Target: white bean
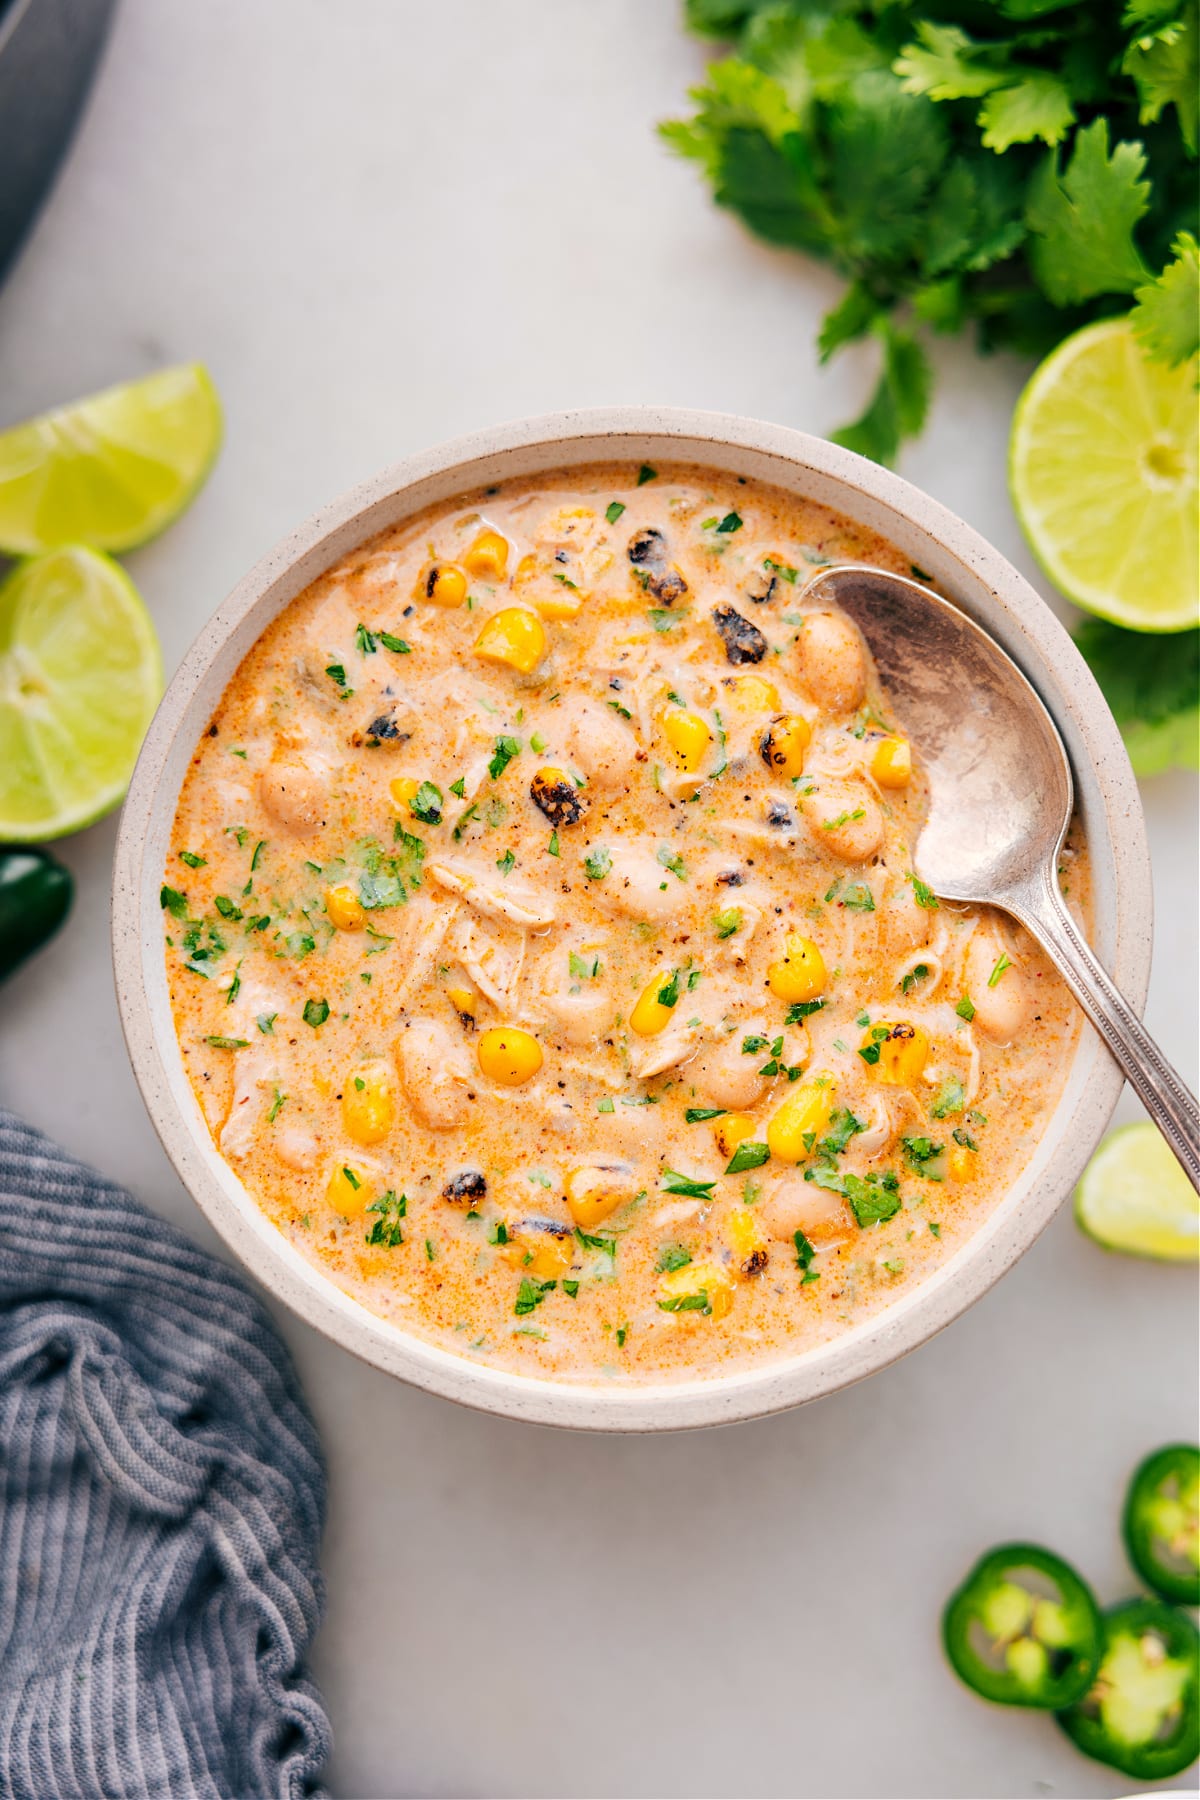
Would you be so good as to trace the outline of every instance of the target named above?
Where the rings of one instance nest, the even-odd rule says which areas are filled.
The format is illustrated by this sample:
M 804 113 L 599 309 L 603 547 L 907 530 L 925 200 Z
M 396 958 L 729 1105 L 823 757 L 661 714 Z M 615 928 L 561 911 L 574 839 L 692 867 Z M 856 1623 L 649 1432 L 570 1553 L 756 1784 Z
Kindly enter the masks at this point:
M 797 645 L 802 680 L 810 697 L 835 714 L 853 712 L 861 703 L 865 693 L 866 664 L 859 634 L 851 623 L 838 615 L 818 612 L 807 615 L 798 634 Z

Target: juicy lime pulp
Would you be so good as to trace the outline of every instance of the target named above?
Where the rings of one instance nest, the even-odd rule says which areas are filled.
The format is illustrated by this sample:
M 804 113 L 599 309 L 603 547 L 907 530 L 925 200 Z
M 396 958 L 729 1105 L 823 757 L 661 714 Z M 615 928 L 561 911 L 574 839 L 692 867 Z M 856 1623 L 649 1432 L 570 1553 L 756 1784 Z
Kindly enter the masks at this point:
M 59 836 L 94 821 L 122 800 L 142 739 L 162 691 L 161 657 L 153 625 L 133 584 L 116 564 L 97 552 L 78 546 L 56 550 L 17 566 L 0 587 L 0 841 L 38 840 Z
M 83 544 L 112 551 L 130 548 L 162 530 L 187 504 L 208 474 L 221 440 L 221 411 L 215 388 L 202 365 L 172 367 L 52 411 L 0 434 L 0 550 L 27 555 L 69 544 Z
M 1154 1124 L 1141 1122 L 1112 1131 L 1104 1140 L 1085 1171 L 1075 1196 L 1076 1217 L 1083 1230 L 1106 1248 L 1158 1259 L 1188 1262 L 1200 1255 L 1200 1199 Z
M 1174 368 L 1147 359 L 1124 318 L 1091 325 L 1067 338 L 1036 370 L 1019 401 L 1011 434 L 1009 479 L 1014 506 L 1032 549 L 1054 583 L 1079 606 L 1131 628 L 1146 631 L 1178 631 L 1200 623 L 1200 576 L 1197 539 L 1198 475 L 1196 361 Z

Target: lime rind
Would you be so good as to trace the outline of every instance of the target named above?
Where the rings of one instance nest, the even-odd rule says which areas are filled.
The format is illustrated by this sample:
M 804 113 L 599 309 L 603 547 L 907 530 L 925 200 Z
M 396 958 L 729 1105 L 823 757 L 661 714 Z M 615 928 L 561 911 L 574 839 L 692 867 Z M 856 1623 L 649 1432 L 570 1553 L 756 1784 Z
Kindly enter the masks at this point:
M 45 841 L 94 823 L 123 799 L 141 742 L 163 689 L 161 654 L 153 625 L 133 582 L 115 562 L 90 548 L 71 545 L 19 564 L 0 587 L 0 841 Z
M 1165 632 L 1190 628 L 1200 622 L 1200 574 L 1197 561 L 1198 448 L 1195 362 L 1173 369 L 1146 358 L 1125 318 L 1089 325 L 1066 340 L 1035 371 L 1017 405 L 1010 443 L 1009 478 L 1014 507 L 1034 554 L 1056 587 L 1083 608 L 1132 629 Z
M 130 549 L 160 532 L 187 506 L 209 473 L 221 443 L 222 417 L 217 392 L 206 370 L 197 364 L 169 368 L 50 412 L 0 435 L 0 549 L 25 556 L 76 543 L 111 551 Z
M 1075 1216 L 1084 1233 L 1106 1249 L 1156 1260 L 1194 1262 L 1200 1255 L 1200 1200 L 1156 1127 L 1145 1120 L 1109 1133 L 1087 1166 L 1075 1195 Z

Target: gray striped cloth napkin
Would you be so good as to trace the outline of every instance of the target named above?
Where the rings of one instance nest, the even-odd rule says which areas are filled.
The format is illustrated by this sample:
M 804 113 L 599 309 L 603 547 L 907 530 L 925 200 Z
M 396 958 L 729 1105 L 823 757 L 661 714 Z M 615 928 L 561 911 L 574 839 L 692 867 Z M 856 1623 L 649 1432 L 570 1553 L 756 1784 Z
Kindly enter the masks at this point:
M 289 1359 L 265 1311 L 234 1273 L 13 1116 L 0 1109 L 0 1793 L 8 1800 L 261 1800 L 318 1796 L 331 1735 L 321 1699 L 302 1666 L 323 1605 L 317 1556 L 326 1485 L 318 1440 Z

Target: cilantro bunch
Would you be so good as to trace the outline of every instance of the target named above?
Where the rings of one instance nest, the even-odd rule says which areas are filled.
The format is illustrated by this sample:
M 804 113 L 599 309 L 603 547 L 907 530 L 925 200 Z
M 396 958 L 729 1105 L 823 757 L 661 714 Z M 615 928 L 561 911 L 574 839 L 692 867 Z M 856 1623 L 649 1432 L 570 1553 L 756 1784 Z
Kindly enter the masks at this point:
M 1041 358 L 1080 325 L 1133 306 L 1135 326 L 1150 355 L 1178 364 L 1200 346 L 1200 253 L 1197 248 L 1198 0 L 753 0 L 685 0 L 688 23 L 699 35 L 733 41 L 734 53 L 710 67 L 706 84 L 692 91 L 695 114 L 660 127 L 667 143 L 701 165 L 719 203 L 736 212 L 757 235 L 830 262 L 849 279 L 845 295 L 824 320 L 818 345 L 823 361 L 850 342 L 874 335 L 882 349 L 879 382 L 862 416 L 833 436 L 843 445 L 885 463 L 924 425 L 933 381 L 924 335 L 975 327 L 982 348 L 1004 345 Z

